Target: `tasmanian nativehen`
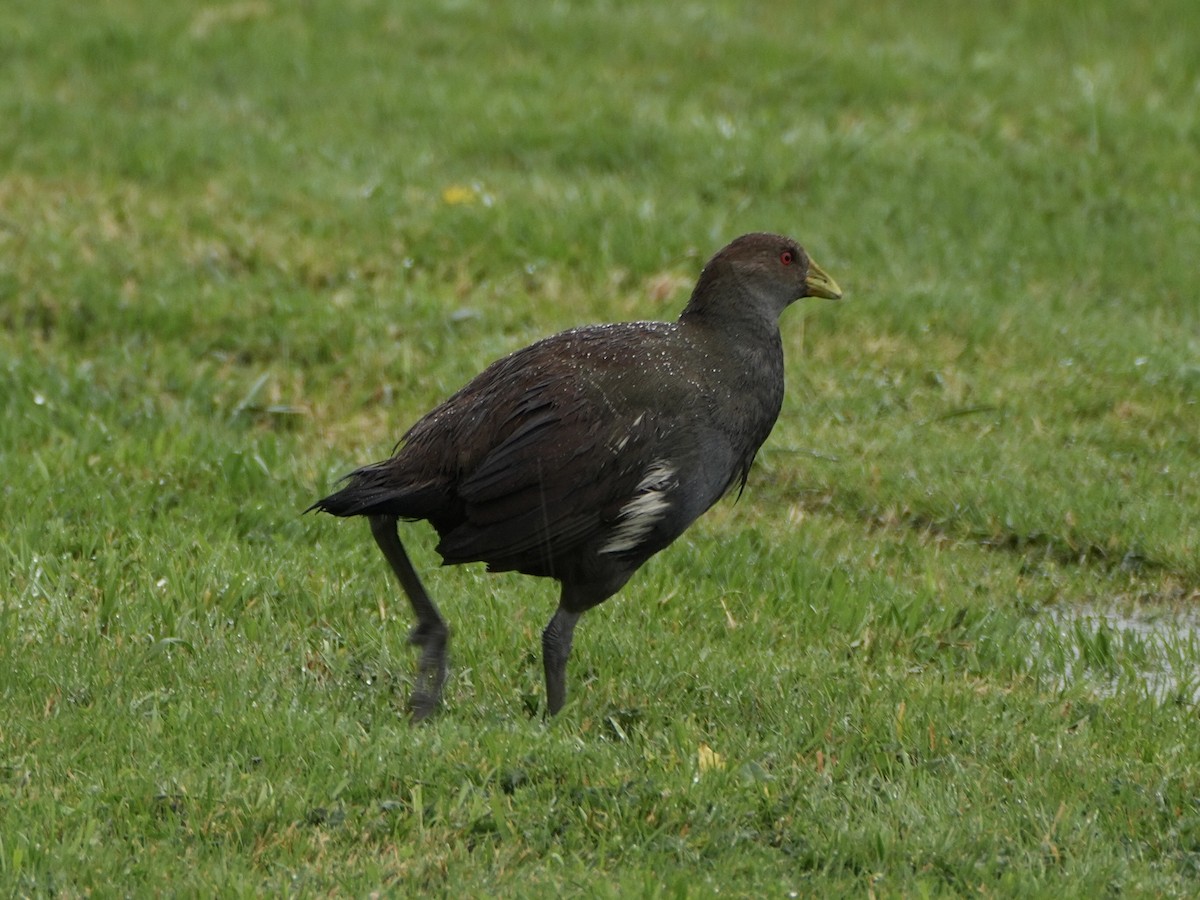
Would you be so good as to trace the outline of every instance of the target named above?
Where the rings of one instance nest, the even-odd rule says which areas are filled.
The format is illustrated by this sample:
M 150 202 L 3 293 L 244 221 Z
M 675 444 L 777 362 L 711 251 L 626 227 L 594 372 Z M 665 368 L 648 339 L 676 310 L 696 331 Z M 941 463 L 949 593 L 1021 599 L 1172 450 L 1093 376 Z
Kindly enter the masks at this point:
M 780 413 L 784 391 L 784 362 L 778 319 L 786 307 L 803 297 L 840 298 L 840 288 L 792 238 L 756 232 L 737 238 L 708 261 L 679 319 L 673 323 L 641 322 L 581 327 L 543 339 L 496 362 L 409 429 L 391 457 L 351 472 L 341 489 L 310 506 L 340 517 L 367 516 L 374 538 L 411 602 L 417 621 L 409 640 L 420 649 L 418 676 L 409 703 L 413 719 L 423 719 L 436 709 L 447 673 L 448 626 L 426 592 L 398 537 L 397 520 L 428 520 L 441 538 L 437 548 L 445 564 L 485 562 L 489 571 L 516 571 L 561 582 L 561 601 L 541 636 L 548 712 L 557 714 L 566 700 L 566 667 L 580 614 L 613 596 L 642 564 L 669 544 L 734 485 L 744 487 L 751 464 Z

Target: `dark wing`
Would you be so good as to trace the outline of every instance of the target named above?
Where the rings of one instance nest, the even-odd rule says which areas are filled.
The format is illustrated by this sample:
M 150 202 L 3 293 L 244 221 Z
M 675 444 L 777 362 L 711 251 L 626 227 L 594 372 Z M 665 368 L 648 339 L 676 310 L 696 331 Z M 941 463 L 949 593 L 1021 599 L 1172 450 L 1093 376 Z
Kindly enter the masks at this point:
M 573 372 L 531 385 L 509 409 L 508 417 L 490 420 L 488 430 L 505 435 L 468 471 L 463 472 L 455 491 L 465 510 L 464 521 L 444 533 L 437 548 L 447 563 L 486 561 L 493 570 L 515 569 L 550 573 L 555 559 L 567 555 L 601 533 L 618 515 L 621 505 L 632 496 L 649 460 L 645 458 L 653 444 L 654 422 L 651 414 L 614 408 L 597 388 Z

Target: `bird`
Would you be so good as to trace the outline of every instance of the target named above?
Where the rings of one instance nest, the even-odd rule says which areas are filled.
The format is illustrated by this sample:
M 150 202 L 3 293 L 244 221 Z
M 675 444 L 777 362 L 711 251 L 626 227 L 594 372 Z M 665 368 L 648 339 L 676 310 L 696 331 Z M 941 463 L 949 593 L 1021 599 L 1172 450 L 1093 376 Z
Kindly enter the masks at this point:
M 448 672 L 449 627 L 423 585 L 400 539 L 398 522 L 426 520 L 436 532 L 443 565 L 483 562 L 489 571 L 513 571 L 560 582 L 559 604 L 541 634 L 547 716 L 559 714 L 567 698 L 566 673 L 576 625 L 583 613 L 612 597 L 648 559 L 671 544 L 703 513 L 736 485 L 740 496 L 757 453 L 778 419 L 785 391 L 780 316 L 791 303 L 806 297 L 840 299 L 843 291 L 794 239 L 777 234 L 749 233 L 735 239 L 708 259 L 679 318 L 673 322 L 630 322 L 578 327 L 543 339 L 498 360 L 410 427 L 390 456 L 344 475 L 341 488 L 308 507 L 339 517 L 366 517 L 375 541 L 410 602 L 416 621 L 408 640 L 420 651 L 407 711 L 415 723 L 437 710 Z

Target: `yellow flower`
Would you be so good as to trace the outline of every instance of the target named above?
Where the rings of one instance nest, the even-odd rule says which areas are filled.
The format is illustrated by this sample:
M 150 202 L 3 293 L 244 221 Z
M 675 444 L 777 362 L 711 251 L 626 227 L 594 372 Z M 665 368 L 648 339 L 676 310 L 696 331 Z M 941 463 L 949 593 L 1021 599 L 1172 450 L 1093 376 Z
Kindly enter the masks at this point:
M 724 758 L 705 743 L 700 743 L 698 750 L 698 761 L 699 771 L 702 773 L 712 770 L 722 770 L 725 766 Z
M 453 184 L 445 188 L 442 193 L 442 199 L 445 204 L 450 205 L 456 205 L 473 204 L 477 198 L 476 192 L 472 187 L 457 184 Z

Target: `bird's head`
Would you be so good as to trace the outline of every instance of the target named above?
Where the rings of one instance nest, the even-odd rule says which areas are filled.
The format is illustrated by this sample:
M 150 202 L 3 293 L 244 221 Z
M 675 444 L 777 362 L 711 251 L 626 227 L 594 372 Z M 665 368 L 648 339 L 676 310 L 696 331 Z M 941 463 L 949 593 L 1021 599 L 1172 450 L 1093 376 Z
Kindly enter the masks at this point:
M 706 265 L 683 315 L 722 319 L 766 316 L 775 320 L 789 304 L 805 297 L 839 299 L 843 294 L 835 281 L 809 257 L 805 250 L 793 239 L 776 234 L 752 233 L 737 238 L 713 256 Z

